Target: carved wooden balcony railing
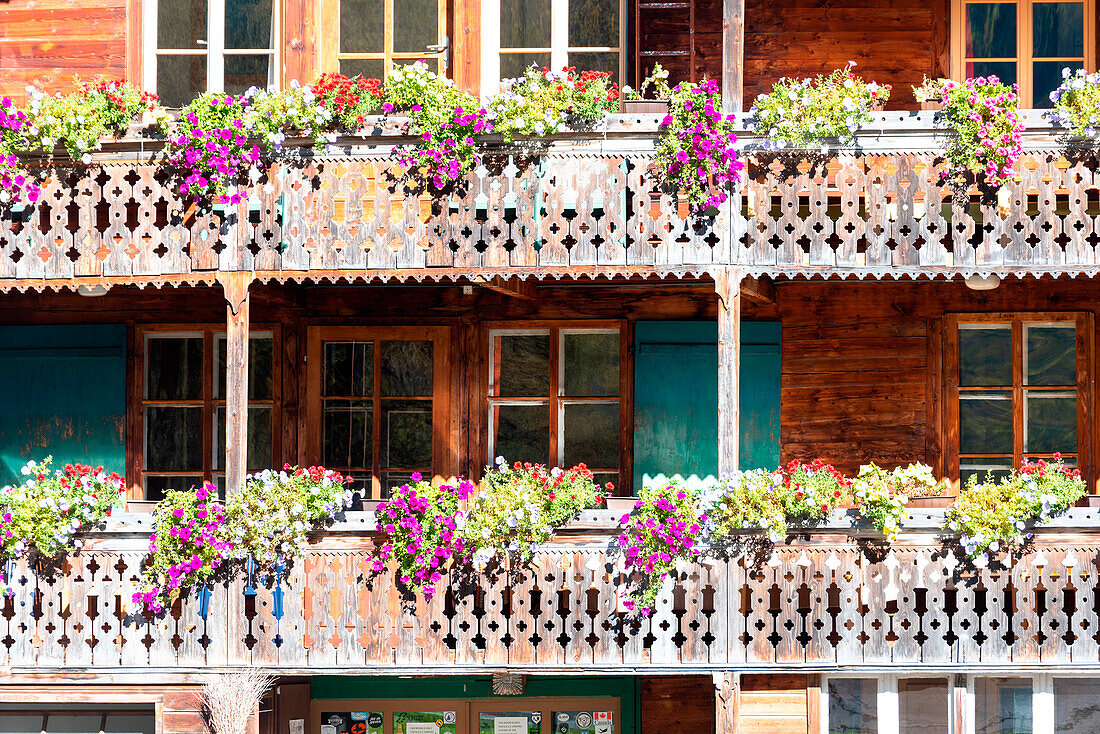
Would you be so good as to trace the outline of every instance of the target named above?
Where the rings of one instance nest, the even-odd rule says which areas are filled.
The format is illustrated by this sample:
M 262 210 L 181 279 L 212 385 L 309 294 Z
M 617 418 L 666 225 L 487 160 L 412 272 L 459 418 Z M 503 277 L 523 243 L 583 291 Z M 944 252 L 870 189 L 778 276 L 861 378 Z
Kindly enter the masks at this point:
M 37 571 L 21 562 L 14 571 L 14 596 L 0 604 L 0 665 L 13 671 L 174 672 L 248 664 L 291 672 L 344 670 L 421 672 L 510 668 L 531 671 L 626 668 L 649 672 L 801 668 L 951 666 L 976 670 L 1073 665 L 1077 668 L 1100 665 L 1100 535 L 1093 510 L 1077 509 L 1062 524 L 1077 527 L 1039 531 L 1036 546 L 1013 565 L 978 568 L 962 564 L 928 530 L 908 532 L 891 551 L 836 526 L 815 532 L 812 538 L 764 553 L 757 562 L 736 558 L 687 566 L 661 594 L 653 617 L 641 618 L 622 611 L 616 592 L 627 582 L 609 542 L 610 518 L 590 523 L 587 535 L 558 539 L 527 566 L 464 577 L 454 571 L 446 591 L 411 608 L 386 571 L 373 574 L 371 536 L 352 527 L 372 527 L 366 515 L 341 524 L 277 581 L 255 574 L 215 586 L 205 601 L 189 596 L 163 617 L 145 619 L 130 602 L 144 554 L 130 515 L 112 520 L 114 532 L 91 534 L 88 548 L 56 571 Z
M 402 142 L 390 129 L 367 141 L 355 138 L 326 156 L 295 149 L 265 168 L 249 201 L 227 210 L 194 212 L 150 161 L 149 142 L 123 141 L 88 165 L 44 169 L 43 197 L 36 206 L 0 213 L 0 286 L 38 287 L 75 278 L 146 282 L 170 280 L 210 281 L 216 271 L 248 270 L 270 280 L 309 277 L 426 278 L 640 274 L 698 274 L 723 264 L 741 265 L 754 275 L 843 274 L 873 277 L 984 273 L 1096 273 L 1100 268 L 1100 157 L 1095 149 L 1064 147 L 1049 126 L 1033 118 L 1016 178 L 999 195 L 955 190 L 941 180 L 946 132 L 926 114 L 882 113 L 873 128 L 860 136 L 855 147 L 828 154 L 760 152 L 752 136 L 743 136 L 749 163 L 747 180 L 714 219 L 693 221 L 677 198 L 659 189 L 650 172 L 657 118 L 614 118 L 600 131 L 560 136 L 545 148 L 492 152 L 456 192 L 439 198 L 406 194 L 394 177 L 393 145 Z

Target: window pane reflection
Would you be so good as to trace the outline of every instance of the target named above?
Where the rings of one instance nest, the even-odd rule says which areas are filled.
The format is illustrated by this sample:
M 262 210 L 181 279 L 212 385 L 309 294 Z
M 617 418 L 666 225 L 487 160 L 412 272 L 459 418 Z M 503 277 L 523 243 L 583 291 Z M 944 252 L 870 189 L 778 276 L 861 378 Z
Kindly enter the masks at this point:
M 904 679 L 899 682 L 900 734 L 942 734 L 949 731 L 949 706 L 948 683 L 946 679 Z
M 1055 731 L 1059 734 L 1094 734 L 1100 730 L 1100 680 L 1092 679 L 1054 679 Z
M 828 685 L 828 734 L 876 734 L 878 730 L 877 707 L 877 681 L 873 679 L 856 679 L 830 679 Z
M 1033 730 L 1032 715 L 1032 682 L 1027 679 L 979 678 L 975 680 L 975 734 L 1031 734 Z

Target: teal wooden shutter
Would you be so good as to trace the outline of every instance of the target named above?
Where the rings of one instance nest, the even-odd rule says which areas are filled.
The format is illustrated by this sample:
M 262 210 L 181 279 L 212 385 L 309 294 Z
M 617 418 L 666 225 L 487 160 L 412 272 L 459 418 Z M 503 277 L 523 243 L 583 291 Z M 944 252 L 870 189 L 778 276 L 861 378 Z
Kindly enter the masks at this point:
M 686 479 L 705 480 L 717 475 L 717 324 L 713 321 L 642 321 L 635 325 L 634 458 L 634 491 L 658 477 L 678 475 Z M 777 467 L 779 460 L 781 325 L 777 322 L 743 322 L 742 327 L 740 405 L 740 464 L 742 468 Z
M 98 466 L 121 473 L 125 471 L 125 421 L 126 326 L 111 325 L 0 326 L 0 486 L 22 481 L 20 469 L 29 459 L 40 460 L 51 454 L 56 467 L 73 461 Z

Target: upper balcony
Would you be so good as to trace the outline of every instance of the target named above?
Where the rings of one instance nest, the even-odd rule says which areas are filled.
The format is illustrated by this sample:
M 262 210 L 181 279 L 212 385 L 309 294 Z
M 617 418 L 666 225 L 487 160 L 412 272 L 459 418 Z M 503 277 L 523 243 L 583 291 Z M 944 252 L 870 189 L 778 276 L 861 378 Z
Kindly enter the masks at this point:
M 341 139 L 330 153 L 294 146 L 264 169 L 247 202 L 203 213 L 181 198 L 155 165 L 158 142 L 137 136 L 109 143 L 90 165 L 55 163 L 41 171 L 45 184 L 38 204 L 0 213 L 0 288 L 15 289 L 70 286 L 90 282 L 211 282 L 218 271 L 252 271 L 257 279 L 464 279 L 697 275 L 734 265 L 754 275 L 786 276 L 931 277 L 979 274 L 1096 274 L 1100 241 L 1100 159 L 1095 149 L 1073 147 L 1037 112 L 1029 112 L 1018 174 L 997 194 L 958 190 L 942 179 L 942 151 L 949 132 L 933 113 L 883 112 L 861 132 L 852 148 L 766 153 L 753 133 L 740 135 L 748 175 L 715 218 L 696 218 L 649 174 L 659 117 L 614 115 L 597 129 L 492 151 L 456 191 L 440 198 L 406 192 L 394 174 L 400 172 L 392 150 L 403 141 L 395 122 L 380 121 L 369 138 Z

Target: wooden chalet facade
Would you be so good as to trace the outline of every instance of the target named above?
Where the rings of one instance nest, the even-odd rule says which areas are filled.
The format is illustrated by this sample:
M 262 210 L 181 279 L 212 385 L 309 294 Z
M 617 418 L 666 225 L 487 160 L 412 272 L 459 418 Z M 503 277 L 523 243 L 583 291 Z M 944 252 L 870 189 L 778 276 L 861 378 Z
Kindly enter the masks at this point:
M 824 73 L 854 59 L 864 77 L 893 85 L 896 94 L 850 147 L 770 153 L 743 130 L 747 176 L 715 218 L 696 220 L 647 177 L 660 117 L 618 114 L 596 129 L 558 134 L 538 149 L 502 146 L 490 152 L 460 193 L 440 198 L 402 195 L 386 178 L 402 133 L 392 120 L 320 152 L 301 140 L 265 168 L 247 201 L 206 212 L 188 207 L 152 164 L 161 143 L 135 135 L 107 142 L 89 165 L 29 160 L 46 182 L 37 205 L 0 209 L 0 485 L 14 482 L 24 461 L 49 455 L 125 469 L 130 505 L 59 569 L 14 566 L 14 595 L 0 604 L 0 732 L 194 734 L 205 727 L 194 692 L 207 673 L 257 665 L 279 677 L 253 724 L 271 734 L 396 734 L 412 712 L 438 713 L 444 733 L 507 732 L 517 716 L 529 732 L 947 732 L 1100 732 L 1100 516 L 1085 505 L 1037 531 L 1034 546 L 1013 564 L 960 565 L 941 537 L 943 510 L 913 511 L 890 549 L 843 512 L 758 559 L 737 558 L 682 567 L 649 619 L 627 613 L 617 602 L 624 569 L 614 551 L 618 511 L 587 511 L 521 570 L 452 578 L 447 592 L 411 608 L 387 575 L 372 572 L 374 513 L 356 510 L 317 540 L 284 579 L 242 575 L 151 620 L 130 605 L 152 524 L 148 505 L 169 490 L 208 480 L 232 492 L 250 470 L 316 462 L 353 473 L 376 500 L 413 473 L 478 478 L 495 456 L 589 466 L 627 498 L 656 475 L 699 475 L 819 457 L 845 471 L 923 461 L 950 480 L 1061 451 L 1100 495 L 1097 357 L 1100 278 L 1100 151 L 1067 145 L 1036 110 L 1025 112 L 1024 156 L 1001 195 L 954 191 L 940 179 L 945 130 L 907 91 L 924 78 L 1015 69 L 1029 103 L 1050 91 L 1049 64 L 1098 68 L 1100 19 L 1095 1 L 1014 0 L 1013 42 L 980 54 L 969 35 L 989 0 L 452 0 L 104 0 L 0 0 L 0 94 L 20 98 L 26 84 L 62 90 L 73 74 L 128 76 L 165 96 L 310 78 L 322 71 L 371 72 L 424 55 L 468 90 L 481 93 L 522 61 L 603 66 L 633 84 L 658 60 L 678 79 L 719 78 L 732 110 L 743 109 L 780 76 Z M 1058 379 L 1029 385 L 1028 360 L 1055 363 Z M 1044 33 L 1071 36 L 1066 53 L 1037 52 Z M 986 365 L 995 379 L 959 384 L 967 361 Z M 517 696 L 493 692 L 503 673 L 525 676 Z

